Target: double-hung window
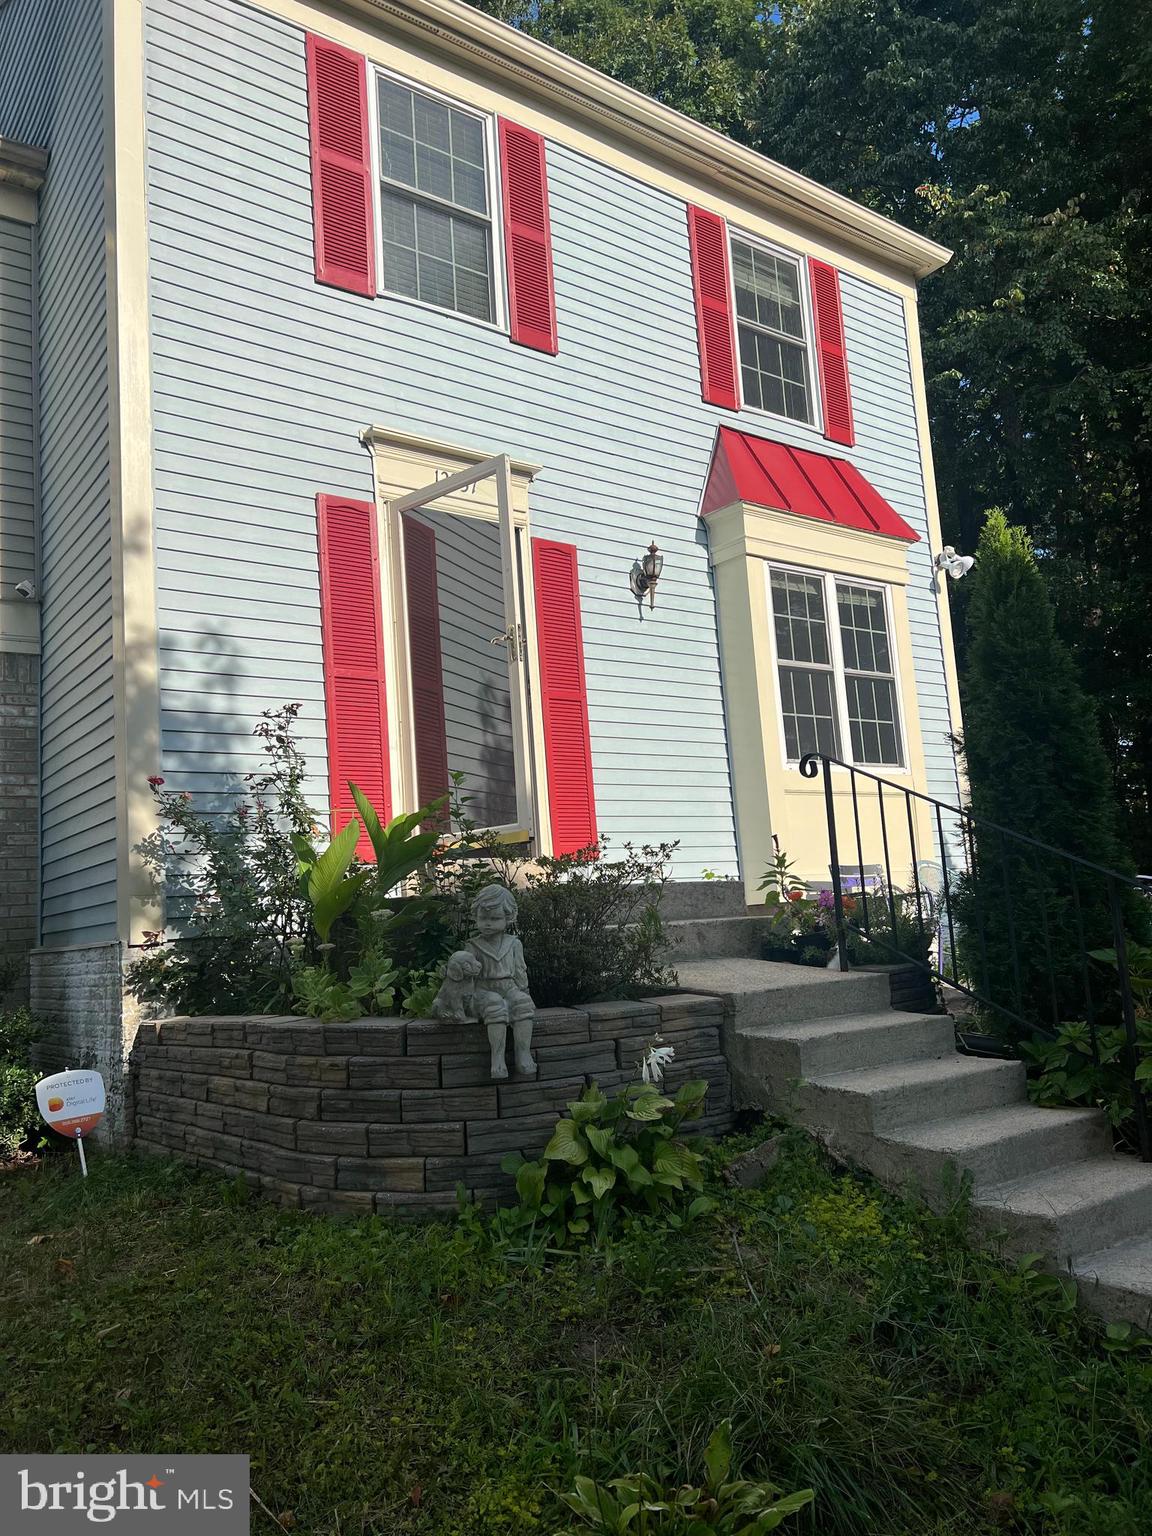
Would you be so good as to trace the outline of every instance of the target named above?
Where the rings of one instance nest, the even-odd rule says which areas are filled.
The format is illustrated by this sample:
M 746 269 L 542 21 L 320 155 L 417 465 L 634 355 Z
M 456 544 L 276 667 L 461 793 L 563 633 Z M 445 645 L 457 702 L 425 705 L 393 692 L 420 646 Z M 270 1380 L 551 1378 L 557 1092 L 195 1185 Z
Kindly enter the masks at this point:
M 492 203 L 490 130 L 487 119 L 380 73 L 377 77 L 379 140 L 381 255 L 381 288 L 386 291 L 493 324 L 498 316 Z
M 859 765 L 902 767 L 904 760 L 887 594 L 883 587 L 792 568 L 769 566 L 768 574 L 786 760 L 796 762 L 810 751 L 841 758 Z
M 816 420 L 811 349 L 811 320 L 807 293 L 799 260 L 778 251 L 734 236 L 731 241 L 732 272 L 743 403 L 747 406 L 809 424 Z

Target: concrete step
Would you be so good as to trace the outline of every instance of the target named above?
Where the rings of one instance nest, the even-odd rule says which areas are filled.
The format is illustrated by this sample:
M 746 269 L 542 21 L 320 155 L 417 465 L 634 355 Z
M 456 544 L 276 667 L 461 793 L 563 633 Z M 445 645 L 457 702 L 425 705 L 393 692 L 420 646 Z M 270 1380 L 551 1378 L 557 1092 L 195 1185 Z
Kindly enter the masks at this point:
M 949 1016 L 870 1012 L 795 1022 L 775 1022 L 740 1026 L 748 1068 L 760 1072 L 772 1086 L 823 1073 L 854 1070 L 954 1053 L 954 1028 Z
M 678 968 L 683 961 L 735 958 L 759 959 L 762 945 L 767 935 L 767 919 L 741 915 L 666 921 L 665 930 L 674 947 L 670 962 Z
M 1147 1332 L 1152 1332 L 1152 1237 L 1143 1236 L 1072 1259 L 1070 1271 L 1080 1284 L 1082 1297 L 1092 1310 L 1111 1321 L 1128 1321 Z
M 1108 1154 L 1112 1140 L 1104 1113 L 1085 1109 L 1049 1109 L 1022 1102 L 953 1117 L 910 1124 L 878 1139 L 870 1166 L 880 1179 L 902 1186 L 918 1184 L 932 1203 L 954 1196 L 962 1175 L 970 1175 L 975 1192 L 1046 1169 Z
M 979 1229 L 989 1234 L 1003 1233 L 1006 1251 L 1017 1254 L 1039 1251 L 1061 1262 L 1118 1244 L 1152 1236 L 1152 1166 L 1120 1154 L 1106 1154 L 984 1188 L 973 1201 L 972 1218 Z
M 697 959 L 676 964 L 682 989 L 729 998 L 735 1029 L 775 1021 L 795 1021 L 889 1010 L 889 985 L 886 975 L 838 971 L 737 957 L 728 959 Z
M 748 914 L 745 885 L 742 880 L 671 880 L 664 887 L 659 904 L 660 915 L 665 922 L 703 918 L 740 917 Z M 763 907 L 757 915 L 763 916 Z
M 874 1068 L 817 1075 L 798 1085 L 797 1102 L 806 1124 L 842 1138 L 880 1134 L 943 1113 L 952 1117 L 1024 1100 L 1025 1080 L 1023 1064 L 964 1058 L 950 1051 L 926 1060 L 902 1061 Z

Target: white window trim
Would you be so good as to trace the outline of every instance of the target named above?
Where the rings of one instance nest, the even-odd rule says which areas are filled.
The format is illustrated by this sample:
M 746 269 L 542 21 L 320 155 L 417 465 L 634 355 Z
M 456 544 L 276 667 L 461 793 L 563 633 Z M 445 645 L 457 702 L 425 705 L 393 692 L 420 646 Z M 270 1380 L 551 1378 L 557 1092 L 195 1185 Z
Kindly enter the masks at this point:
M 375 223 L 376 296 L 487 330 L 508 335 L 509 329 L 506 265 L 503 244 L 503 209 L 499 154 L 499 138 L 495 116 L 395 71 L 370 63 L 368 99 L 371 168 L 373 181 L 373 208 Z M 382 77 L 392 80 L 410 90 L 438 101 L 479 121 L 483 132 L 493 274 L 493 296 L 495 319 L 490 321 L 389 290 L 383 286 L 384 268 L 383 224 L 381 203 L 382 181 L 378 79 Z M 460 209 L 464 216 L 469 210 Z
M 785 423 L 800 430 L 823 436 L 823 409 L 820 388 L 819 368 L 815 342 L 815 317 L 807 257 L 732 225 L 727 224 L 729 304 L 732 317 L 738 408 L 758 417 Z M 805 329 L 804 344 L 808 364 L 812 418 L 806 421 L 750 404 L 745 400 L 739 337 L 740 318 L 737 310 L 734 265 L 732 245 L 736 239 L 794 264 L 798 272 L 802 310 Z M 796 344 L 797 338 L 785 338 Z
M 454 514 L 496 524 L 500 529 L 504 608 L 510 624 L 510 688 L 516 821 L 481 828 L 507 842 L 530 842 L 540 852 L 550 852 L 544 841 L 548 810 L 544 780 L 544 744 L 536 728 L 540 715 L 540 685 L 529 515 L 516 507 L 512 487 L 513 465 L 506 455 L 498 455 L 445 475 L 440 472 L 424 487 L 386 499 L 380 512 L 383 631 L 392 637 L 386 653 L 386 696 L 393 701 L 388 713 L 389 751 L 393 805 L 414 811 L 420 804 L 416 752 L 403 525 L 404 512 L 434 505 L 441 497 L 474 494 L 480 482 L 490 478 L 495 481 L 497 504 L 495 513 L 484 506 L 446 508 Z
M 903 695 L 891 587 L 887 584 L 857 577 L 846 572 L 816 569 L 773 559 L 763 561 L 769 621 L 769 641 L 781 762 L 787 770 L 798 771 L 800 760 L 789 756 L 784 725 L 780 670 L 781 665 L 805 666 L 809 663 L 781 661 L 776 644 L 775 616 L 771 577 L 776 570 L 819 580 L 822 585 L 832 658 L 831 667 L 813 662 L 814 669 L 831 671 L 840 744 L 839 756 L 844 763 L 871 772 L 910 777 L 909 746 L 903 718 Z M 851 727 L 848 711 L 845 667 L 836 591 L 838 582 L 882 593 L 892 669 L 897 738 L 903 761 L 895 763 L 857 762 L 852 750 Z

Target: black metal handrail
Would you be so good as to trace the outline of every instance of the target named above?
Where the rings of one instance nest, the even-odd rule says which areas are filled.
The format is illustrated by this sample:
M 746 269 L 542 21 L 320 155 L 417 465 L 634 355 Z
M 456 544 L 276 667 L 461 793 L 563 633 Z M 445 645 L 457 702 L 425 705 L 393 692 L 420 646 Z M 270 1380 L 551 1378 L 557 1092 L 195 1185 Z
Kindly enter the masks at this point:
M 1140 1048 L 1125 921 L 1134 901 L 1147 901 L 1147 887 L 1138 880 L 829 755 L 811 752 L 802 759 L 799 772 L 808 780 L 823 775 L 836 941 L 841 968 L 849 965 L 849 939 L 854 933 L 878 952 L 917 968 L 1010 1023 L 1016 1033 L 1051 1037 L 1083 1011 L 1095 1063 L 1099 1065 L 1099 1031 L 1113 1022 L 1124 1029 L 1122 1059 L 1132 1096 L 1134 1129 L 1141 1158 L 1152 1162 L 1152 1120 L 1143 1084 L 1137 1074 Z M 915 811 L 927 817 L 939 857 L 940 889 L 936 894 L 924 887 Z M 847 843 L 841 840 L 834 773 L 846 775 L 849 794 L 839 796 L 844 815 L 852 814 Z M 1109 941 L 1116 960 L 1111 989 L 1092 955 Z M 892 847 L 900 854 L 906 834 L 908 858 L 905 877 L 897 880 Z M 1000 972 L 1010 974 L 1009 997 L 991 983 L 998 959 Z M 1020 902 L 1022 869 L 1030 871 L 1024 894 L 1032 896 L 1034 911 Z M 857 856 L 842 862 L 842 847 Z M 869 819 L 866 805 L 874 798 L 875 812 Z M 1054 863 L 1056 878 L 1043 870 Z

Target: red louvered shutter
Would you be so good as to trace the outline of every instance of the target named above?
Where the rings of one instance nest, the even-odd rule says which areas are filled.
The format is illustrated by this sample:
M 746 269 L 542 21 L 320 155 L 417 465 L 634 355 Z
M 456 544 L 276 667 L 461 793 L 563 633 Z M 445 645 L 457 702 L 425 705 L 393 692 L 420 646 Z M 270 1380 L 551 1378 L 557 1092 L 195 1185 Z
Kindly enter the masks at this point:
M 507 266 L 511 339 L 517 343 L 556 355 L 558 346 L 545 145 L 541 135 L 501 118 L 499 128 L 504 234 Z
M 314 228 L 315 276 L 320 282 L 366 296 L 376 295 L 373 200 L 365 60 L 362 56 L 309 33 L 306 42 Z
M 364 791 L 383 822 L 391 818 L 391 803 L 379 562 L 374 504 L 323 494 L 317 496 L 321 607 L 330 794 L 333 835 L 340 830 L 355 812 L 349 781 Z M 365 834 L 356 849 L 361 859 L 372 859 L 372 846 Z
M 739 409 L 734 332 L 730 301 L 729 258 L 727 225 L 723 217 L 690 205 L 687 211 L 701 368 L 703 400 L 733 410 Z
M 541 684 L 541 711 L 545 743 L 553 854 L 574 853 L 597 843 L 597 833 L 580 607 L 577 551 L 575 546 L 533 538 L 532 547 Z
M 448 793 L 449 785 L 435 531 L 406 514 L 403 519 L 404 555 L 413 714 L 413 730 L 419 803 L 423 806 Z M 446 812 L 435 822 L 447 824 Z
M 851 447 L 855 441 L 840 289 L 839 273 L 833 266 L 809 258 L 809 270 L 813 299 L 825 436 L 829 440 Z

